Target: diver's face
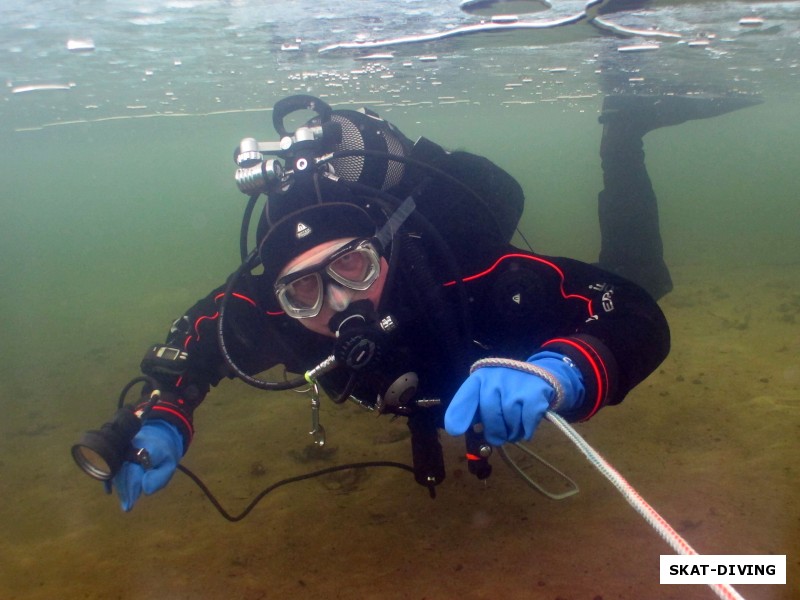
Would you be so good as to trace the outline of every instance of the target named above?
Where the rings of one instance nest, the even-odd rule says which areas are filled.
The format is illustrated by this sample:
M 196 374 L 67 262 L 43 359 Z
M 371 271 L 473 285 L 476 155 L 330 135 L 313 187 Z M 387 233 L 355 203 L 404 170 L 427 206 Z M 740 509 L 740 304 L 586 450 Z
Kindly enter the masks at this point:
M 329 328 L 329 322 L 334 315 L 345 310 L 353 301 L 368 300 L 377 307 L 382 294 L 387 274 L 388 264 L 367 241 L 358 242 L 356 238 L 341 238 L 315 246 L 292 260 L 282 269 L 277 279 L 276 294 L 287 315 L 298 319 L 303 326 L 314 332 L 331 337 L 335 335 Z

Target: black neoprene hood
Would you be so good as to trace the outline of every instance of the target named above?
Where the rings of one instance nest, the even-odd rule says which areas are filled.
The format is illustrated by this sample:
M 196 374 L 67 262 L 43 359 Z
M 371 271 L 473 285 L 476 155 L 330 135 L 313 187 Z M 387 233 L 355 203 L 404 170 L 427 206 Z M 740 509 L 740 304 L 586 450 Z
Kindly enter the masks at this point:
M 377 234 L 377 227 L 366 211 L 356 205 L 348 203 L 324 203 L 306 207 L 288 215 L 276 223 L 268 232 L 259 246 L 259 253 L 264 269 L 264 276 L 271 286 L 276 280 L 278 275 L 288 262 L 308 250 L 328 241 L 343 238 L 368 238 Z

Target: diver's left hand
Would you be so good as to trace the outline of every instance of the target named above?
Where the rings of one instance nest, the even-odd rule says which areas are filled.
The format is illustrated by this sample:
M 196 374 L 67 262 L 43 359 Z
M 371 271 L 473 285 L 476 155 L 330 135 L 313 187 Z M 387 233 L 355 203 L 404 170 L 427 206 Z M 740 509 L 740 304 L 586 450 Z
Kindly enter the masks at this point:
M 482 423 L 484 437 L 489 444 L 497 446 L 507 442 L 531 439 L 541 420 L 555 399 L 556 393 L 552 385 L 539 376 L 512 368 L 499 366 L 490 366 L 477 369 L 466 379 L 453 398 L 445 413 L 445 429 L 451 436 L 463 435 L 474 423 Z M 585 395 L 581 372 L 567 359 L 558 353 L 542 352 L 531 357 L 527 362 L 548 370 L 561 384 L 564 394 L 559 406 L 559 411 L 567 412 L 578 407 Z

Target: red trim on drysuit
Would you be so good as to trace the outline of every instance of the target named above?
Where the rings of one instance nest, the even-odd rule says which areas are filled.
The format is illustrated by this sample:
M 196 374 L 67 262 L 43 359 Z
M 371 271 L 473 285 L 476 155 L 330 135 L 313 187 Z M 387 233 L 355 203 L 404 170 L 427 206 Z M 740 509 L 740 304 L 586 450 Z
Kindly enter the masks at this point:
M 574 348 L 584 356 L 592 368 L 597 384 L 597 394 L 591 412 L 581 420 L 589 420 L 600 408 L 607 392 L 606 385 L 608 378 L 608 372 L 605 364 L 595 349 L 585 342 L 580 343 L 576 340 L 565 338 L 557 338 L 542 344 L 543 348 L 549 344 L 562 343 Z M 567 293 L 564 286 L 566 278 L 562 270 L 554 263 L 543 258 L 524 254 L 511 253 L 501 256 L 489 267 L 483 271 L 464 278 L 461 282 L 470 282 L 492 273 L 505 259 L 523 259 L 533 261 L 553 269 L 558 275 L 560 279 L 560 293 L 565 300 L 572 299 L 578 299 L 585 302 L 589 318 L 595 315 L 592 306 L 592 300 L 584 295 Z M 444 283 L 444 286 L 451 286 L 456 284 L 456 280 Z
M 182 412 L 169 407 L 169 406 L 162 404 L 157 404 L 150 410 L 153 412 L 158 411 L 167 413 L 179 419 L 184 425 L 189 433 L 189 438 L 188 442 L 190 443 L 193 437 L 194 430 L 192 425 Z
M 517 258 L 531 260 L 539 263 L 551 268 L 556 271 L 560 279 L 560 293 L 564 299 L 579 299 L 586 302 L 589 316 L 593 316 L 592 301 L 590 298 L 577 294 L 568 294 L 564 288 L 565 276 L 562 270 L 552 262 L 542 258 L 525 254 L 518 254 L 507 254 L 497 259 L 493 265 L 481 272 L 462 278 L 462 282 L 469 282 L 489 274 L 497 268 L 501 262 L 507 259 Z M 457 281 L 453 280 L 443 284 L 445 287 L 455 285 Z
M 608 372 L 605 364 L 597 353 L 595 349 L 585 342 L 581 344 L 578 340 L 567 338 L 554 338 L 542 344 L 543 348 L 551 344 L 562 343 L 574 348 L 581 353 L 591 366 L 597 382 L 597 393 L 594 404 L 591 411 L 582 420 L 587 420 L 593 416 L 601 407 L 606 393 L 604 382 L 608 381 Z
M 194 333 L 190 333 L 186 338 L 183 345 L 184 350 L 188 350 L 188 347 L 193 338 L 195 342 L 200 340 L 199 326 L 203 321 L 208 320 L 215 321 L 219 316 L 219 310 L 212 315 L 204 315 L 197 318 L 194 324 Z M 231 295 L 247 302 L 254 307 L 257 307 L 256 302 L 250 298 L 238 293 L 232 293 Z M 224 297 L 224 293 L 219 293 L 214 298 L 214 302 L 217 302 Z
M 191 441 L 194 431 L 191 423 L 182 412 L 179 407 L 171 409 L 169 405 L 161 404 L 156 404 L 152 410 L 164 412 L 168 413 L 179 419 L 185 426 L 189 434 L 189 441 Z M 194 323 L 194 332 L 189 334 L 185 339 L 183 345 L 184 350 L 188 350 L 190 343 L 200 341 L 200 335 L 199 327 L 202 322 L 207 320 L 214 321 L 219 317 L 219 310 L 212 315 L 205 315 L 198 317 Z M 250 304 L 254 307 L 257 307 L 256 302 L 250 298 L 234 291 L 231 295 Z M 176 381 L 176 387 L 180 387 L 184 376 L 179 376 Z M 219 293 L 214 298 L 215 303 L 224 297 L 224 293 Z M 177 404 L 182 404 L 184 400 L 179 398 Z

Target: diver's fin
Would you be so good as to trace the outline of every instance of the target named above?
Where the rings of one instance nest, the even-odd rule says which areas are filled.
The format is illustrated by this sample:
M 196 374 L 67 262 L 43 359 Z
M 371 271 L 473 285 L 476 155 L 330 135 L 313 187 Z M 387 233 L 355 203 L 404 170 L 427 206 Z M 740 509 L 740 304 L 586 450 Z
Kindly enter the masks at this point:
M 662 127 L 677 125 L 690 120 L 710 118 L 740 109 L 760 104 L 764 101 L 758 96 L 741 94 L 716 96 L 699 94 L 681 95 L 670 94 L 658 95 L 623 94 L 605 96 L 599 122 L 606 125 L 619 123 L 638 130 L 642 136 L 649 131 Z

